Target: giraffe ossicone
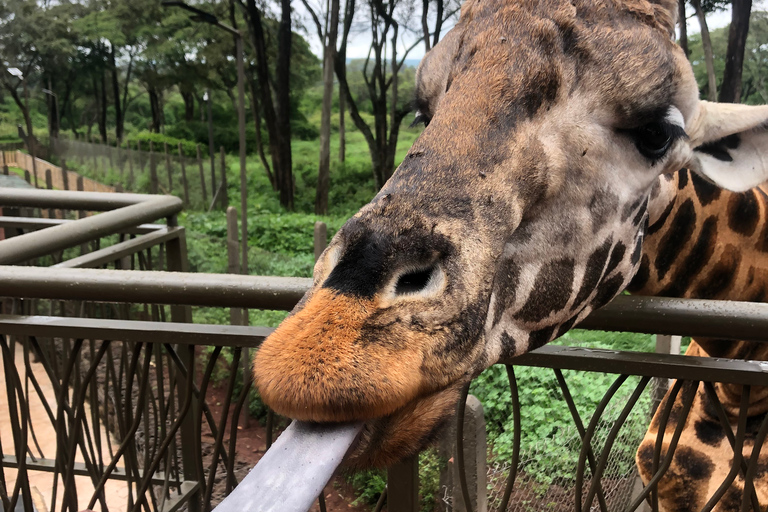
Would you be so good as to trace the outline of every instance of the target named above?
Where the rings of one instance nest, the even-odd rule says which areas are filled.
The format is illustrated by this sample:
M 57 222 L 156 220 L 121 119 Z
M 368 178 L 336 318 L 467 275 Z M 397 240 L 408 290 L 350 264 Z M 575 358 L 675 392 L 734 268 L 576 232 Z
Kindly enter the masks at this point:
M 720 186 L 744 190 L 768 178 L 763 159 L 768 143 L 768 107 L 724 106 L 700 101 L 691 66 L 673 40 L 677 3 L 673 0 L 469 0 L 463 5 L 460 21 L 426 56 L 417 73 L 417 108 L 428 124 L 396 172 L 376 197 L 341 228 L 315 267 L 313 288 L 261 347 L 255 358 L 255 382 L 264 401 L 279 413 L 295 419 L 323 422 L 365 421 L 364 432 L 348 459 L 356 466 L 387 465 L 420 450 L 452 413 L 462 385 L 500 358 L 524 353 L 554 339 L 626 288 L 639 264 L 651 190 L 659 176 L 688 166 Z

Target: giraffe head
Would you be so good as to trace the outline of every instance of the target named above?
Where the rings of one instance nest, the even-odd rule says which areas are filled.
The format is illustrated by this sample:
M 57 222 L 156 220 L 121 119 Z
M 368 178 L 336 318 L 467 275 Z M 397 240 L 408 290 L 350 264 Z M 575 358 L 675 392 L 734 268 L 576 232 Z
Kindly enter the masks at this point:
M 691 66 L 673 40 L 676 6 L 675 0 L 469 0 L 463 7 L 459 24 L 426 56 L 417 74 L 417 107 L 428 125 L 381 192 L 343 226 L 315 267 L 313 287 L 282 325 L 264 342 L 255 359 L 255 382 L 264 400 L 279 413 L 302 420 L 322 422 L 364 421 L 367 428 L 349 460 L 355 465 L 386 465 L 421 448 L 452 413 L 461 386 L 497 360 L 530 351 L 562 334 L 591 311 L 605 304 L 626 286 L 638 265 L 651 187 L 660 175 L 687 166 L 730 188 L 748 188 L 768 176 L 761 160 L 768 109 L 761 107 L 721 106 L 700 101 Z

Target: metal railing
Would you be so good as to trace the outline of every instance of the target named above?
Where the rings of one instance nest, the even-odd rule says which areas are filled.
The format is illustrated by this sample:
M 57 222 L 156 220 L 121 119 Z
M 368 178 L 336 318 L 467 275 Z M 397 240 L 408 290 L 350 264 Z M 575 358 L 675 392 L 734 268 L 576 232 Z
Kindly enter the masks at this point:
M 45 269 L 36 276 L 31 273 L 18 273 L 19 267 L 0 267 L 0 279 L 13 290 L 28 298 L 45 298 L 59 300 L 83 300 L 90 291 L 64 286 L 65 282 L 82 282 L 86 276 L 94 299 L 119 302 L 148 301 L 201 305 L 259 308 L 291 307 L 311 283 L 306 279 L 246 277 L 193 274 L 182 276 L 171 273 L 125 273 L 118 271 L 91 271 L 68 269 Z M 140 345 L 138 349 L 129 349 L 135 361 L 141 359 L 138 354 L 147 354 L 145 361 L 157 361 L 157 345 L 161 344 L 180 376 L 187 371 L 178 352 L 195 345 L 207 345 L 237 347 L 256 347 L 271 329 L 131 321 L 113 319 L 45 318 L 6 316 L 0 318 L 0 332 L 16 337 L 25 336 L 33 340 L 43 337 L 88 340 L 119 340 Z M 596 371 L 620 374 L 617 380 L 623 382 L 629 374 L 643 376 L 637 390 L 648 384 L 648 377 L 675 378 L 733 383 L 753 386 L 768 383 L 768 367 L 767 363 L 624 352 L 547 345 L 533 353 L 504 362 L 508 364 L 557 368 L 563 396 L 571 395 L 560 370 Z M 611 304 L 591 316 L 585 323 L 592 329 L 614 328 L 617 317 L 641 332 L 660 331 L 673 334 L 702 333 L 705 328 L 710 336 L 728 338 L 736 336 L 732 323 L 740 324 L 739 338 L 756 339 L 765 338 L 768 325 L 768 305 L 707 301 L 705 312 L 699 302 L 656 298 L 619 297 Z M 582 486 L 585 481 L 583 472 L 591 466 L 598 476 L 610 452 L 610 446 L 595 454 L 586 442 L 580 469 Z M 206 383 L 202 385 L 192 384 L 192 404 L 181 401 L 183 411 L 205 408 L 204 400 Z M 574 416 L 577 425 L 581 425 L 582 437 L 588 437 L 601 417 L 597 413 L 587 423 Z M 221 432 L 221 427 L 210 419 L 197 417 L 191 432 L 199 432 L 206 421 L 212 431 Z M 659 322 L 658 310 L 676 311 L 674 321 Z M 593 479 L 586 497 L 600 495 L 598 479 Z M 226 465 L 232 465 L 231 451 L 219 446 Z M 723 315 L 732 318 L 731 324 L 715 321 Z M 611 396 L 606 395 L 598 411 L 603 411 Z M 72 388 L 89 389 L 85 382 L 78 382 Z M 147 486 L 151 476 L 145 475 L 139 488 Z M 241 394 L 231 398 L 239 405 L 244 399 Z M 52 287 L 33 286 L 36 279 L 38 284 L 54 283 Z M 227 477 L 234 486 L 236 478 L 228 473 Z M 141 417 L 140 411 L 133 410 L 134 419 Z M 238 434 L 232 429 L 230 441 Z M 397 490 L 389 489 L 390 499 Z M 209 359 L 206 367 L 216 363 Z M 208 371 L 201 378 L 211 377 Z M 87 375 L 92 368 L 82 370 Z M 519 416 L 519 408 L 512 413 Z
M 178 199 L 114 194 L 21 193 L 0 190 L 0 206 L 108 211 L 76 220 L 61 218 L 0 218 L 0 225 L 11 229 L 38 230 L 0 241 L 0 263 L 23 262 L 120 233 L 121 240 L 108 247 L 57 260 L 53 268 L 0 266 L 1 296 L 12 299 L 3 305 L 11 314 L 0 315 L 0 338 L 14 455 L 3 454 L 2 467 L 18 471 L 13 487 L 7 487 L 5 470 L 0 476 L 0 496 L 7 511 L 20 499 L 27 505 L 33 474 L 53 474 L 52 508 L 74 511 L 100 503 L 102 510 L 118 507 L 133 510 L 207 510 L 234 487 L 249 468 L 237 462 L 237 419 L 249 398 L 250 372 L 239 383 L 236 371 L 246 348 L 256 348 L 271 328 L 191 324 L 191 306 L 290 310 L 312 283 L 307 279 L 201 274 L 187 274 L 184 229 L 175 225 L 174 216 L 181 206 Z M 667 469 L 674 449 L 656 450 L 652 483 L 618 505 L 609 499 L 602 476 L 620 430 L 651 377 L 757 386 L 768 383 L 768 363 L 546 346 L 533 353 L 507 361 L 515 427 L 515 449 L 503 477 L 506 481 L 493 508 L 504 511 L 514 494 L 522 456 L 520 449 L 521 409 L 513 365 L 553 368 L 559 392 L 569 406 L 582 445 L 569 491 L 573 509 L 633 510 L 647 498 L 655 505 L 658 481 Z M 768 305 L 760 304 L 621 296 L 580 324 L 582 328 L 765 341 L 768 336 Z M 563 370 L 619 374 L 589 419 L 579 417 Z M 389 510 L 416 511 L 417 463 L 410 459 L 390 473 Z M 616 390 L 631 375 L 640 376 L 598 447 L 593 441 Z M 708 507 L 721 498 L 737 477 L 748 481 L 755 476 L 756 458 L 744 460 L 737 454 L 730 472 Z M 207 399 L 216 368 L 224 370 L 225 398 L 215 413 Z M 45 453 L 36 434 L 47 421 L 57 436 L 54 451 Z M 109 502 L 106 488 L 113 480 L 129 490 L 120 505 Z M 133 272 L 84 268 L 109 264 L 122 268 L 162 268 L 178 272 Z M 764 419 L 755 433 L 753 453 L 760 453 L 768 427 Z M 70 483 L 82 477 L 92 482 L 85 502 Z M 731 441 L 735 453 L 739 453 L 745 437 L 742 421 Z M 743 509 L 756 508 L 756 491 L 744 492 Z M 29 315 L 35 301 L 49 305 L 47 316 Z M 689 405 L 691 394 L 682 383 L 672 388 Z M 460 478 L 464 504 L 472 502 L 465 478 Z M 31 421 L 33 403 L 41 403 L 42 420 Z M 724 429 L 732 432 L 726 415 L 719 416 Z M 147 224 L 165 216 L 167 224 Z M 54 391 L 46 395 L 43 384 L 49 384 Z M 671 414 L 665 409 L 662 414 L 665 424 Z M 672 434 L 673 448 L 681 433 Z M 34 356 L 42 367 L 36 374 Z M 203 434 L 209 441 L 203 454 Z M 685 418 L 691 406 L 679 412 Z M 743 404 L 738 417 L 747 414 Z M 461 454 L 456 464 L 465 465 Z

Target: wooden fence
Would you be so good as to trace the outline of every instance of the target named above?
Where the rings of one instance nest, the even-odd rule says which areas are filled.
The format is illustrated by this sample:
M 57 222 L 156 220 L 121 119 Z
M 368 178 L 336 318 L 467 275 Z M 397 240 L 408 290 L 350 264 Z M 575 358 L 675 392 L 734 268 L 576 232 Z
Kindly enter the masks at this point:
M 19 167 L 29 176 L 28 181 L 37 188 L 45 188 L 63 190 L 77 190 L 97 192 L 115 192 L 116 188 L 82 176 L 75 172 L 67 170 L 39 158 L 33 159 L 30 155 L 17 151 L 2 151 L 3 160 L 0 165 Z

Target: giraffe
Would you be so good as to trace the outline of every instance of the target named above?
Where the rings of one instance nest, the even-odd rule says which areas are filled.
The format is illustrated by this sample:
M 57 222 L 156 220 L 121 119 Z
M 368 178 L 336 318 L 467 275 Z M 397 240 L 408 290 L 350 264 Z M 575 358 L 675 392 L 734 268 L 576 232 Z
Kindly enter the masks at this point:
M 673 41 L 677 6 L 676 0 L 467 0 L 455 27 L 429 52 L 418 69 L 415 104 L 426 127 L 383 189 L 341 228 L 314 267 L 313 285 L 283 323 L 263 342 L 254 359 L 254 381 L 265 403 L 287 417 L 312 422 L 361 422 L 363 431 L 345 459 L 353 467 L 386 466 L 415 453 L 433 440 L 453 411 L 463 385 L 496 361 L 530 351 L 558 337 L 623 290 L 639 266 L 651 191 L 659 176 L 687 166 L 722 187 L 744 191 L 768 179 L 768 170 L 762 161 L 767 139 L 768 106 L 722 105 L 699 100 L 697 84 L 685 55 Z
M 628 289 L 632 294 L 765 302 L 768 298 L 768 183 L 740 194 L 720 189 L 685 168 L 677 173 L 660 178 L 652 194 L 649 209 L 649 222 L 639 269 Z M 734 452 L 702 382 L 697 389 L 670 467 L 659 483 L 659 508 L 666 511 L 696 511 L 701 509 L 725 479 L 731 469 Z M 758 360 L 768 360 L 768 343 L 761 343 L 701 338 L 692 341 L 686 355 Z M 653 455 L 663 412 L 668 401 L 673 400 L 672 411 L 682 411 L 684 391 L 672 398 L 671 389 L 665 395 L 637 452 L 636 461 L 642 479 L 646 485 L 653 475 Z M 768 386 L 750 389 L 746 436 L 743 454 L 747 462 L 752 454 L 757 432 L 768 411 Z M 714 390 L 734 427 L 738 419 L 742 390 L 742 386 L 714 383 Z M 755 496 L 762 506 L 768 505 L 768 445 L 761 449 L 755 481 Z M 744 487 L 744 476 L 740 474 L 714 509 L 720 512 L 741 510 Z M 668 449 L 672 434 L 680 421 L 674 413 L 666 425 L 662 457 Z

